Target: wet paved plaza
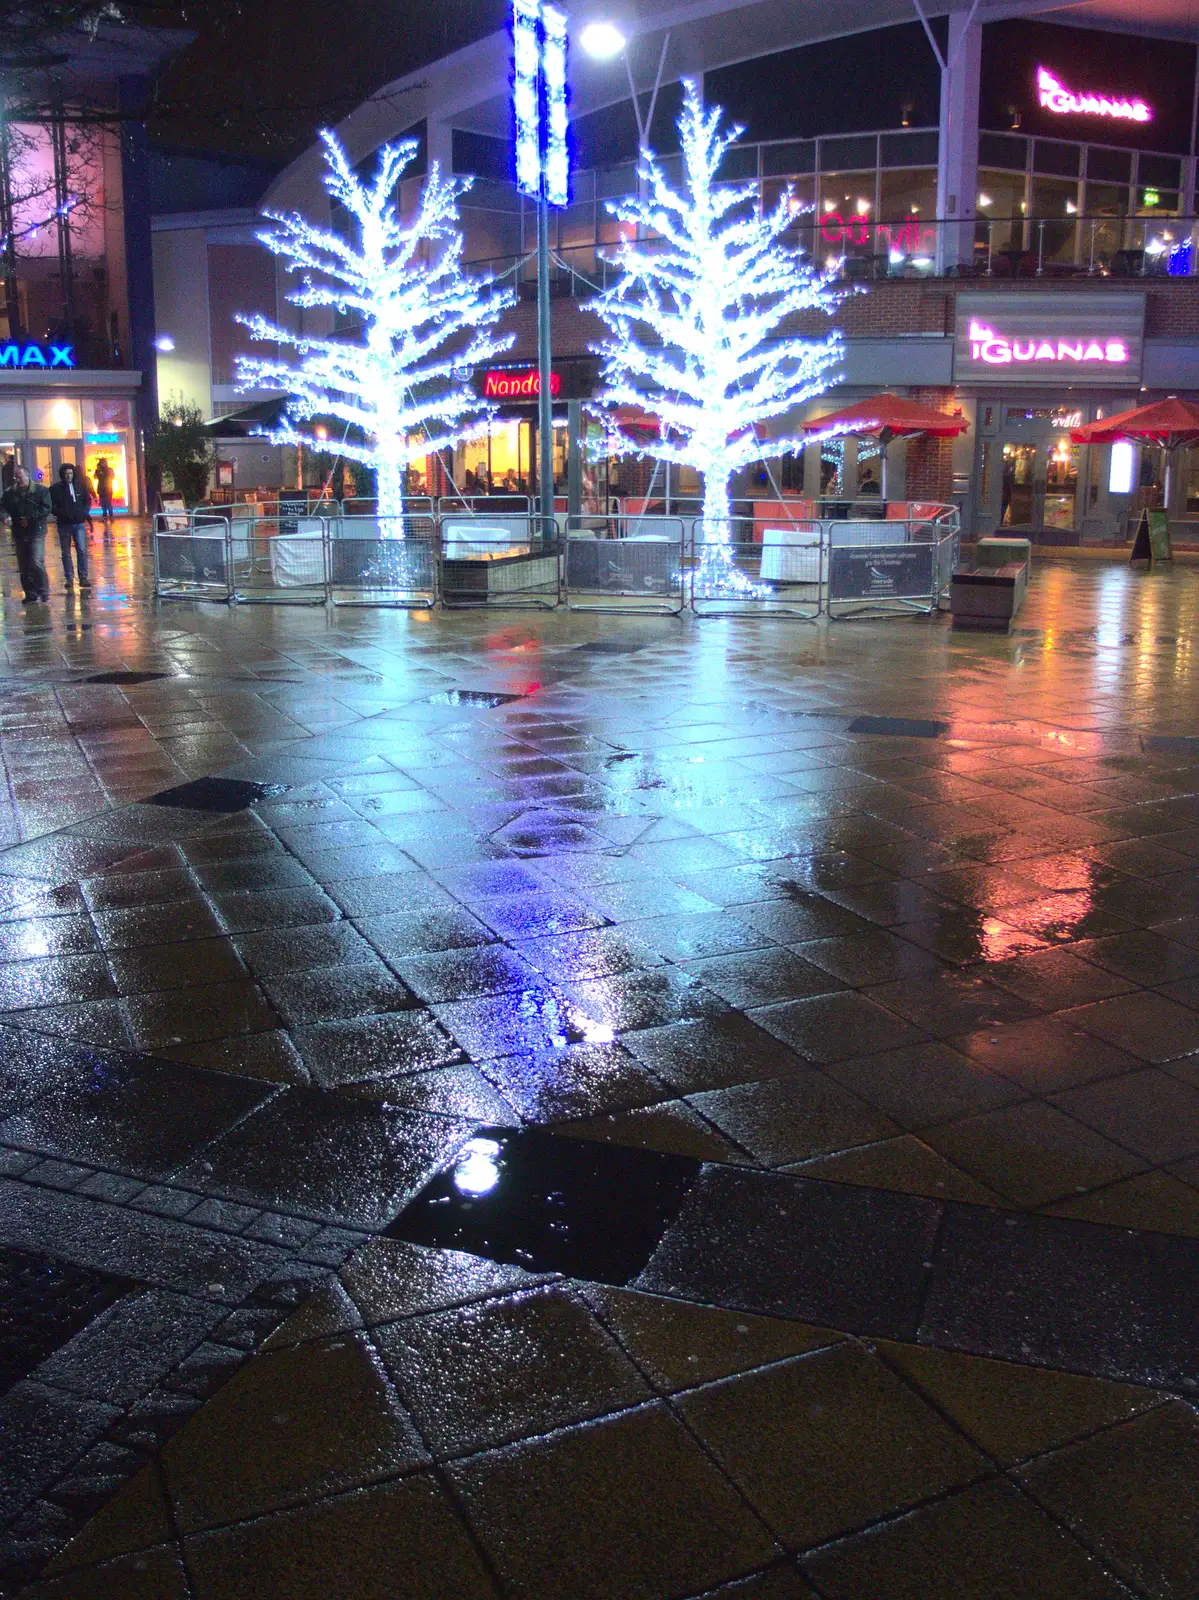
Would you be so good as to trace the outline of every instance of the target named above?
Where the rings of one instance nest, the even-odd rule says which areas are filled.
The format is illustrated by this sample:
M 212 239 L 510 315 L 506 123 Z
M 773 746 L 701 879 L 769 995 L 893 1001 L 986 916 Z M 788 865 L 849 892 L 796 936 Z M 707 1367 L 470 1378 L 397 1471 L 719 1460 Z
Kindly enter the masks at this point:
M 0 732 L 8 794 L 0 820 L 0 1521 L 0 1593 L 75 1600 L 679 1600 L 716 1594 L 738 1600 L 1195 1600 L 1199 1569 L 1199 567 L 1141 577 L 1111 563 L 1042 563 L 1013 636 L 952 635 L 944 619 L 834 625 L 514 613 L 437 614 L 152 604 L 140 545 L 121 535 L 98 555 L 94 595 L 23 610 L 8 571 Z

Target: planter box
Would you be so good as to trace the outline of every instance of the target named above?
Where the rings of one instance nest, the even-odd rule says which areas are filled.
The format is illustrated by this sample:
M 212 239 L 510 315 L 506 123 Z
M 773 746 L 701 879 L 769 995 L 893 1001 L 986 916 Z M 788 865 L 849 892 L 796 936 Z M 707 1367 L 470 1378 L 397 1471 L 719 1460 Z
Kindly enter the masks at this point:
M 560 563 L 556 554 L 522 554 L 518 555 L 444 560 L 442 566 L 442 596 L 445 601 L 482 601 L 494 596 L 522 594 L 557 595 Z

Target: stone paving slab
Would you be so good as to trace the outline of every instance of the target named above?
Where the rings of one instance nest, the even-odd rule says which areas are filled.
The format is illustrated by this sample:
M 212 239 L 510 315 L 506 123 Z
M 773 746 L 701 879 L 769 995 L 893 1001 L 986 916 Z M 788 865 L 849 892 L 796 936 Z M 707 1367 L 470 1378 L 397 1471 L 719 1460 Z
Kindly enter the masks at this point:
M 1198 726 L 1187 672 L 1197 575 L 1040 565 L 1022 628 L 1009 639 L 954 637 L 937 620 L 796 630 L 778 622 L 288 611 L 147 603 L 141 547 L 106 545 L 93 598 L 0 618 L 8 690 L 0 716 L 0 1245 L 120 1288 L 81 1328 L 67 1318 L 0 1405 L 11 1452 L 3 1581 L 13 1593 L 65 1549 L 34 1594 L 215 1597 L 339 1588 L 352 1595 L 786 1595 L 1177 1596 L 1193 1592 L 1199 1204 Z M 598 1203 L 547 1179 L 535 1212 L 474 1197 L 469 1249 L 456 1174 L 480 1174 L 521 1128 L 562 1150 L 570 1175 L 608 1171 Z M 656 1159 L 682 1177 L 659 1211 L 643 1176 Z M 422 1206 L 452 1232 L 398 1240 Z

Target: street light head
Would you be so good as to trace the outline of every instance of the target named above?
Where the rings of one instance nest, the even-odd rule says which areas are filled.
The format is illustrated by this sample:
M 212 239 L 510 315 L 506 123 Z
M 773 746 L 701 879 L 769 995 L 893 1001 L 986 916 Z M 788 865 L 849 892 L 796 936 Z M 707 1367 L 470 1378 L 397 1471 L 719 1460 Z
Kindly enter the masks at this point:
M 597 60 L 607 60 L 616 56 L 625 48 L 626 40 L 619 28 L 610 22 L 597 21 L 585 25 L 579 37 L 579 43 L 585 53 Z

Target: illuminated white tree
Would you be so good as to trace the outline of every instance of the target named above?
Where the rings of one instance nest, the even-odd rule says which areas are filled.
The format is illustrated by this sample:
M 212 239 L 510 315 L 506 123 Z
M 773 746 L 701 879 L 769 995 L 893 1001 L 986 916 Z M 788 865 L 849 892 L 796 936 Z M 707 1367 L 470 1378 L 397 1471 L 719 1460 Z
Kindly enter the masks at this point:
M 796 219 L 793 198 L 785 192 L 771 211 L 759 210 L 757 183 L 722 183 L 717 175 L 726 151 L 744 130 L 721 125 L 722 111 L 706 105 L 688 82 L 680 122 L 684 181 L 678 193 L 669 186 L 657 156 L 643 150 L 640 196 L 612 203 L 610 211 L 631 229 L 612 258 L 623 273 L 593 304 L 613 336 L 596 351 L 605 358 L 606 401 L 642 407 L 660 419 L 659 439 L 634 446 L 644 455 L 693 468 L 703 475 L 702 557 L 697 586 L 714 593 L 745 586 L 733 566 L 729 489 L 733 473 L 762 457 L 759 427 L 825 390 L 841 351 L 839 331 L 813 341 L 791 332 L 796 315 L 813 309 L 832 313 L 842 294 L 782 237 Z M 803 440 L 773 440 L 772 454 L 800 448 Z
M 402 538 L 405 474 L 413 460 L 448 448 L 475 431 L 493 408 L 471 391 L 465 371 L 506 351 L 513 336 L 496 334 L 495 325 L 514 298 L 488 275 L 464 272 L 457 202 L 472 180 L 444 176 L 432 165 L 411 218 L 402 217 L 396 191 L 418 145 L 412 138 L 381 149 L 373 181 L 360 181 L 335 135 L 323 130 L 327 169 L 324 186 L 349 219 L 352 237 L 314 226 L 300 215 L 267 214 L 276 227 L 257 236 L 302 281 L 286 298 L 301 310 L 326 310 L 353 321 L 349 331 L 327 337 L 280 327 L 261 316 L 239 318 L 256 340 L 269 341 L 296 354 L 238 358 L 239 387 L 288 390 L 287 421 L 271 434 L 273 441 L 329 449 L 326 439 L 304 425 L 323 417 L 344 426 L 343 454 L 376 470 L 379 524 L 385 537 Z

